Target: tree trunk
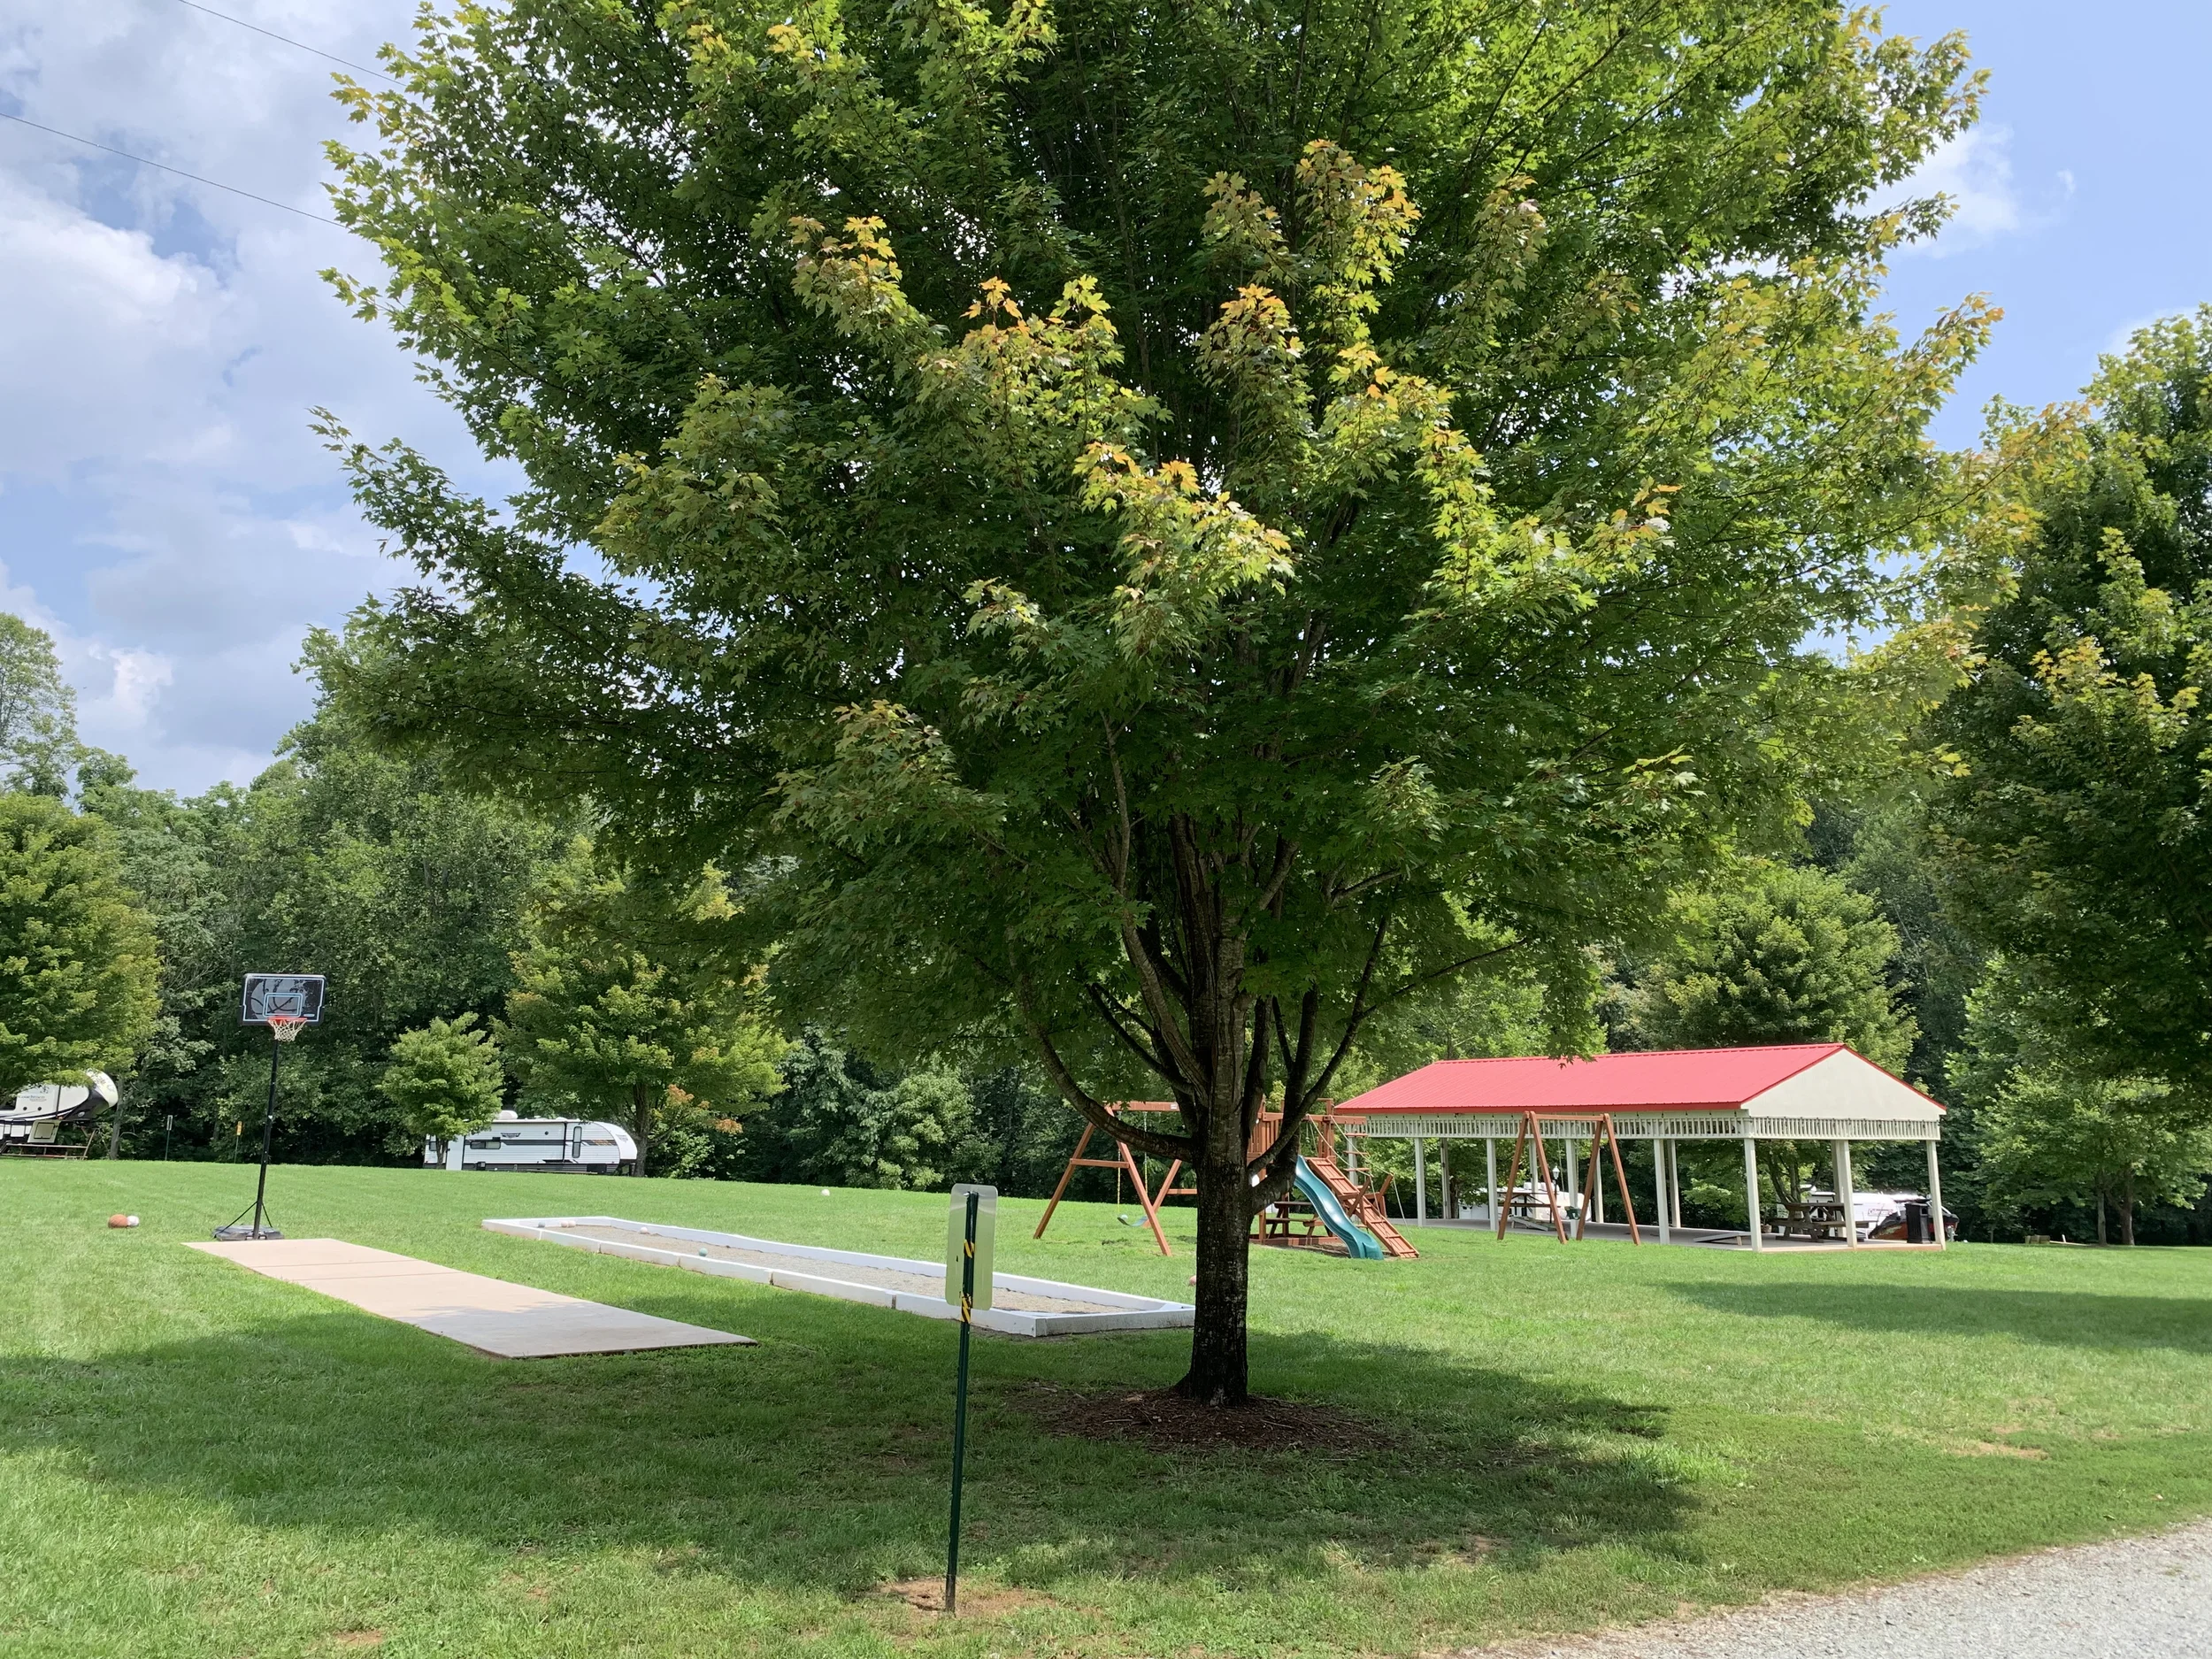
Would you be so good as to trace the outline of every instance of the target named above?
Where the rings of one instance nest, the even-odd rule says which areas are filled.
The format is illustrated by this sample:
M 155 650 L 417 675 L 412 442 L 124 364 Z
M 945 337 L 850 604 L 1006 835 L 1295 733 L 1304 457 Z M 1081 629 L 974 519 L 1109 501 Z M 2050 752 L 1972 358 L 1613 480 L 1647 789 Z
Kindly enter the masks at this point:
M 638 1153 L 634 1171 L 635 1176 L 641 1178 L 647 1175 L 648 1149 L 651 1128 L 649 1086 L 633 1085 L 634 1133 Z
M 1025 1091 L 1018 1080 L 1008 1088 L 1008 1112 L 998 1185 L 1002 1191 L 1010 1190 L 1014 1183 L 1014 1167 L 1023 1119 Z
M 2135 1246 L 2134 1215 L 2134 1179 L 2131 1171 L 2124 1179 L 2121 1202 L 2122 1241 L 2124 1247 Z
M 2097 1197 L 2097 1240 L 2101 1247 L 2108 1244 L 2108 1230 L 2107 1201 L 2105 1193 L 2100 1188 Z
M 1173 1090 L 1184 1126 L 1179 1134 L 1110 1117 L 1112 1106 L 1089 1094 L 1075 1079 L 1022 985 L 1020 1010 L 1050 1074 L 1077 1110 L 1135 1152 L 1183 1160 L 1197 1186 L 1197 1229 L 1191 1363 L 1176 1391 L 1209 1407 L 1240 1408 L 1248 1399 L 1248 1303 L 1250 1230 L 1259 1198 L 1277 1196 L 1290 1182 L 1299 1127 L 1323 1094 L 1367 1012 L 1366 997 L 1388 934 L 1388 912 L 1375 926 L 1365 965 L 1342 1029 L 1323 1033 L 1321 989 L 1309 986 L 1290 1006 L 1249 987 L 1244 888 L 1225 893 L 1225 865 L 1262 872 L 1263 908 L 1274 908 L 1298 853 L 1295 845 L 1278 837 L 1271 854 L 1255 860 L 1250 833 L 1217 847 L 1192 820 L 1178 816 L 1161 826 L 1172 887 L 1147 918 L 1133 899 L 1120 922 L 1121 941 L 1134 979 L 1126 1002 L 1093 987 L 1094 1008 L 1109 1028 Z M 1281 1138 L 1261 1171 L 1248 1170 L 1248 1142 L 1271 1096 L 1269 1074 L 1280 1057 L 1275 1085 L 1283 1112 Z M 1125 797 L 1118 802 L 1120 841 L 1102 863 L 1101 871 L 1129 898 L 1136 842 Z
M 1782 1144 L 1770 1141 L 1762 1143 L 1763 1171 L 1767 1182 L 1775 1193 L 1778 1210 L 1785 1216 L 1794 1197 L 1795 1183 L 1793 1152 L 1786 1153 Z
M 1210 1405 L 1233 1407 L 1246 1403 L 1248 1383 L 1247 1325 L 1250 1210 L 1241 1141 L 1234 1139 L 1237 1115 L 1233 1109 L 1225 1113 L 1233 1143 L 1225 1149 L 1220 1133 L 1210 1135 L 1205 1161 L 1198 1173 L 1196 1291 L 1190 1368 L 1176 1391 Z

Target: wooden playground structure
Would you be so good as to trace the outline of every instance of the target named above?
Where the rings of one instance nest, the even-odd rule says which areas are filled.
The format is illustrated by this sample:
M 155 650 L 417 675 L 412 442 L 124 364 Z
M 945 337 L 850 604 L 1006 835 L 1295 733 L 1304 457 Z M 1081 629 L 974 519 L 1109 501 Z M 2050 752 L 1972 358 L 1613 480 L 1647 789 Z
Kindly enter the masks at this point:
M 1419 1254 L 1392 1222 L 1386 1210 L 1392 1177 L 1377 1187 L 1368 1186 L 1356 1166 L 1355 1141 L 1342 1137 L 1346 1156 L 1340 1162 L 1338 1126 L 1330 1110 L 1307 1119 L 1316 1129 L 1316 1147 L 1302 1158 L 1306 1168 L 1356 1224 L 1373 1236 L 1389 1259 L 1412 1259 Z M 1154 1191 L 1127 1145 L 1116 1140 L 1111 1156 L 1087 1156 L 1098 1126 L 1087 1123 L 1033 1236 L 1041 1239 L 1077 1169 L 1112 1169 L 1127 1175 L 1162 1256 L 1173 1254 L 1159 1222 L 1159 1208 L 1169 1197 L 1196 1197 L 1195 1184 L 1174 1185 L 1185 1167 L 1181 1160 L 1173 1160 Z M 1282 1248 L 1327 1248 L 1325 1217 L 1310 1204 L 1287 1194 L 1269 1206 L 1256 1220 L 1255 1242 Z M 1280 1113 L 1262 1114 L 1247 1145 L 1248 1162 L 1263 1156 L 1275 1146 L 1281 1131 Z M 1179 1112 L 1175 1102 L 1125 1102 L 1108 1105 L 1110 1115 Z
M 1174 1183 L 1183 1166 L 1180 1160 L 1171 1160 L 1156 1192 L 1149 1190 L 1147 1179 L 1127 1144 L 1118 1140 L 1113 1142 L 1115 1156 L 1102 1158 L 1085 1156 L 1098 1126 L 1087 1121 L 1032 1238 L 1041 1239 L 1076 1170 L 1082 1168 L 1112 1169 L 1126 1172 L 1161 1254 L 1165 1257 L 1172 1254 L 1158 1219 L 1159 1206 L 1169 1197 L 1197 1195 L 1195 1185 L 1176 1188 Z M 1179 1109 L 1174 1102 L 1125 1102 L 1107 1104 L 1109 1115 L 1179 1112 Z
M 1338 1127 L 1331 1110 L 1307 1119 L 1316 1131 L 1316 1146 L 1303 1156 L 1306 1167 L 1334 1197 L 1349 1217 L 1375 1238 L 1388 1259 L 1414 1259 L 1419 1253 L 1388 1217 L 1386 1202 L 1394 1177 L 1386 1176 L 1379 1187 L 1371 1186 L 1351 1158 L 1355 1143 L 1348 1136 L 1342 1139 L 1344 1156 L 1340 1158 Z M 1256 1242 L 1281 1247 L 1325 1248 L 1318 1234 L 1324 1225 L 1318 1211 L 1287 1194 L 1262 1212 L 1254 1237 Z M 1257 1156 L 1275 1146 L 1281 1125 L 1280 1114 L 1264 1114 L 1256 1125 L 1247 1158 Z M 1302 1234 L 1294 1234 L 1291 1228 L 1303 1223 Z

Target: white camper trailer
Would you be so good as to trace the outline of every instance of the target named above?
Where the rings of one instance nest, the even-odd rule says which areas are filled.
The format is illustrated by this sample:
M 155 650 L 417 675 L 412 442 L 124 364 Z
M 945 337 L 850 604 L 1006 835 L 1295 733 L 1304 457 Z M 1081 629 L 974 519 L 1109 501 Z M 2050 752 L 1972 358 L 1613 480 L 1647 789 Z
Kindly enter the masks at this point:
M 522 1118 L 507 1110 L 495 1122 L 465 1135 L 445 1140 L 426 1137 L 424 1160 L 426 1165 L 450 1170 L 494 1170 L 614 1174 L 636 1163 L 636 1144 L 627 1132 L 614 1124 L 567 1118 Z
M 61 1141 L 58 1132 L 63 1125 L 87 1122 L 104 1106 L 112 1107 L 118 1099 L 117 1087 L 105 1072 L 88 1071 L 88 1084 L 39 1083 L 19 1092 L 7 1107 L 0 1107 L 0 1151 L 33 1156 L 81 1157 L 87 1149 L 82 1141 Z

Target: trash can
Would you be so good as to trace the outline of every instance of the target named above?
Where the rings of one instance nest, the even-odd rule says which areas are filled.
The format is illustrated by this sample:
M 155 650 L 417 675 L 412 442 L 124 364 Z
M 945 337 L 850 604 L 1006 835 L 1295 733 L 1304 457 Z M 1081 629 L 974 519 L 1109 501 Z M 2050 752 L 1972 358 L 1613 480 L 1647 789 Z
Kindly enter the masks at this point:
M 1911 1200 L 1903 1206 L 1905 1241 L 1911 1244 L 1925 1244 L 1932 1241 L 1930 1217 L 1930 1206 L 1925 1200 Z

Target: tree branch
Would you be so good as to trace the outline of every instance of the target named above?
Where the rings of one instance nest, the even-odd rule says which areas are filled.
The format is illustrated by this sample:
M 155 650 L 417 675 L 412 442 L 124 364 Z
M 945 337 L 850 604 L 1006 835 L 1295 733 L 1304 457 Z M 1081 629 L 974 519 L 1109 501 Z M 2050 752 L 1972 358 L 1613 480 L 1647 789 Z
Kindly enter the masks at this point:
M 1310 1115 L 1310 1102 L 1317 1096 L 1304 1087 L 1304 1073 L 1310 1058 L 1318 1015 L 1318 992 L 1310 987 L 1302 998 L 1299 1041 L 1286 1077 L 1282 1122 L 1275 1143 L 1258 1163 L 1264 1171 L 1248 1183 L 1248 1214 L 1257 1215 L 1287 1192 L 1294 1172 L 1302 1126 Z M 1247 1161 L 1248 1174 L 1254 1161 Z
M 1365 1005 L 1365 999 L 1394 910 L 1386 909 L 1377 927 L 1356 989 L 1349 1014 L 1340 1038 L 1326 1066 L 1311 1085 L 1302 1105 L 1307 1106 L 1325 1089 L 1346 1056 L 1359 1028 L 1373 1010 Z
M 1113 780 L 1121 834 L 1121 843 L 1114 873 L 1117 895 L 1126 900 L 1128 873 L 1133 850 L 1133 833 L 1125 778 L 1119 761 L 1111 723 L 1102 715 L 1102 723 Z
M 1026 980 L 1018 981 L 1016 1002 L 1018 1015 L 1037 1048 L 1045 1070 L 1069 1104 L 1079 1116 L 1118 1141 L 1135 1149 L 1164 1158 L 1194 1160 L 1199 1148 L 1193 1136 L 1177 1136 L 1141 1129 L 1114 1114 L 1078 1084 L 1035 1012 Z
M 1295 863 L 1298 844 L 1279 835 L 1271 879 L 1254 906 L 1256 911 L 1264 913 L 1271 911 L 1279 899 Z
M 1248 1145 L 1265 1093 L 1264 1085 L 1268 1040 L 1274 1002 L 1272 998 L 1258 999 L 1255 1010 L 1243 1088 L 1239 1103 L 1240 1143 Z
M 1203 1089 L 1206 1070 L 1200 1065 L 1188 1041 L 1175 1023 L 1173 1008 L 1161 982 L 1160 972 L 1126 908 L 1119 920 L 1125 951 L 1137 972 L 1140 987 L 1161 1046 L 1171 1063 L 1179 1068 L 1187 1085 Z
M 1180 1080 L 1168 1070 L 1153 1048 L 1139 1042 L 1124 1024 L 1124 1016 L 1114 1001 L 1107 996 L 1102 987 L 1092 983 L 1086 986 L 1086 992 L 1102 1018 L 1118 1038 L 1141 1063 L 1171 1086 Z
M 1294 1068 L 1294 1056 L 1289 1042 L 1287 1029 L 1280 1016 L 1279 1006 L 1278 1002 L 1275 1010 L 1274 1030 L 1279 1055 L 1282 1062 L 1286 1090 Z M 1270 1002 L 1276 1004 L 1277 999 L 1270 997 Z
M 1427 973 L 1409 979 L 1395 987 L 1371 1005 L 1361 1018 L 1365 1018 L 1425 985 L 1478 964 L 1525 947 L 1527 941 L 1515 940 L 1506 944 L 1456 959 Z

